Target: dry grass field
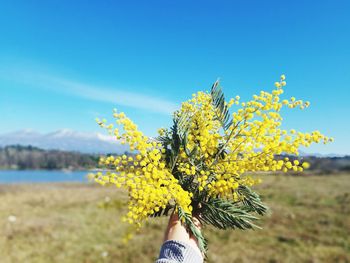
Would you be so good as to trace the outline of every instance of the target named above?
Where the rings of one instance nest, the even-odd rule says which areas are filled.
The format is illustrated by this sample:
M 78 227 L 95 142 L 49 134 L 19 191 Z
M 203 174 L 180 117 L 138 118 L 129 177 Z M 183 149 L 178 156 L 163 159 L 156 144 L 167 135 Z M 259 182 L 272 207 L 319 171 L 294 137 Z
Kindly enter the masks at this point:
M 46 184 L 0 185 L 0 263 L 34 262 L 66 262 L 121 262 L 126 263 L 153 262 L 158 254 L 167 219 L 151 220 L 143 230 L 128 244 L 123 244 L 120 239 L 125 230 L 125 226 L 117 221 L 124 208 L 125 196 L 114 188 L 104 187 L 93 184 Z M 350 262 L 350 175 L 333 175 L 329 176 L 265 176 L 259 190 L 271 211 L 260 222 L 263 230 L 247 231 L 221 231 L 210 229 L 204 229 L 209 241 L 208 262 L 222 263 L 243 262 Z M 116 209 L 105 209 L 114 199 Z

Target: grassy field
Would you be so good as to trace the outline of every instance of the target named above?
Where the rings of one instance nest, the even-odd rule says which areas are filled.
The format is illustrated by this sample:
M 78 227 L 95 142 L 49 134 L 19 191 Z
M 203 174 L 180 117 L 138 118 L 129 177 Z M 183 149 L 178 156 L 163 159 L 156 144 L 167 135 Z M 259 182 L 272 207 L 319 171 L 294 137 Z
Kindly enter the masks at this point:
M 0 262 L 36 262 L 123 262 L 128 263 L 153 262 L 158 254 L 167 219 L 151 220 L 138 236 L 126 246 L 120 239 L 125 230 L 125 225 L 119 223 L 119 216 L 123 213 L 125 198 L 122 192 L 112 188 L 89 184 L 73 184 L 0 185 Z M 222 263 L 243 262 L 350 262 L 350 175 L 335 175 L 333 176 L 306 176 L 302 177 L 284 176 L 265 176 L 259 190 L 271 210 L 259 223 L 265 229 L 252 231 L 221 231 L 210 229 L 203 229 L 209 240 L 209 251 L 208 262 Z M 117 209 L 105 209 L 104 206 L 116 199 Z

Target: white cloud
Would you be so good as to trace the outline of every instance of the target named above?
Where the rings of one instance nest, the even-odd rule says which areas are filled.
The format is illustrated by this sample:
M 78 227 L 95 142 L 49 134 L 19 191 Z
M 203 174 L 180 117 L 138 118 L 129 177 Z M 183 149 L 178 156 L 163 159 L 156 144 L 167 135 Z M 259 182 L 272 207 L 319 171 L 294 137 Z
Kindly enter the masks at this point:
M 125 106 L 156 112 L 168 115 L 172 113 L 177 107 L 176 103 L 159 98 L 135 92 L 126 91 L 126 88 L 107 87 L 89 84 L 40 72 L 32 72 L 25 70 L 15 70 L 0 70 L 1 77 L 11 81 L 19 82 L 44 89 L 71 95 L 82 98 L 95 101 L 100 101 Z

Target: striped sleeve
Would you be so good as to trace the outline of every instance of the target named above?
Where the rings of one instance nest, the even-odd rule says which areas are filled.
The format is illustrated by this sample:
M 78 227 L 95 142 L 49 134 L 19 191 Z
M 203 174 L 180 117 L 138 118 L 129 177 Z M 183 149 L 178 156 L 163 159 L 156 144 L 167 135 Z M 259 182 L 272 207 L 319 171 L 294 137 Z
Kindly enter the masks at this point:
M 164 242 L 161 248 L 160 254 L 158 259 L 155 263 L 203 263 L 203 258 L 201 254 L 194 248 L 190 245 L 186 243 L 178 241 L 173 240 L 169 240 L 165 242 Z

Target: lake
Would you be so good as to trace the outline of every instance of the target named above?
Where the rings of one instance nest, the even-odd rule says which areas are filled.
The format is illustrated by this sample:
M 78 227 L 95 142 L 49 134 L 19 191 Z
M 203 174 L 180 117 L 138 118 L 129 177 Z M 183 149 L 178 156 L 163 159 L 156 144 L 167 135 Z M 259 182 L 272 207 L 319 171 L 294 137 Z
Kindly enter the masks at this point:
M 58 182 L 88 182 L 86 175 L 90 172 L 86 171 L 73 171 L 51 170 L 0 170 L 0 184 L 15 183 L 35 183 Z

